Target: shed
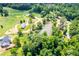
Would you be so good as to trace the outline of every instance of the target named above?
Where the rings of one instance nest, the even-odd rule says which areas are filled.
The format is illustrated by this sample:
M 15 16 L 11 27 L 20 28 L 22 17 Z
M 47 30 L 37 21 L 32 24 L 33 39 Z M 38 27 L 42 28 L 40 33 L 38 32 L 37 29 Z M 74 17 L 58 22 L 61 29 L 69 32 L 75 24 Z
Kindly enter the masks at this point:
M 22 30 L 23 29 L 26 27 L 26 23 L 22 23 L 21 26 Z

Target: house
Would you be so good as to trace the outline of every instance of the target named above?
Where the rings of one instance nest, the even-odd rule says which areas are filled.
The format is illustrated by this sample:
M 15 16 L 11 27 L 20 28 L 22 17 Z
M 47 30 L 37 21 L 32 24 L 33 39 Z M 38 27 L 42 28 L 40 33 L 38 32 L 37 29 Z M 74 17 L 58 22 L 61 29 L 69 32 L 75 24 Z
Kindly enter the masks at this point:
M 2 48 L 10 46 L 11 42 L 10 38 L 11 39 L 9 36 L 3 36 L 5 37 L 0 37 L 0 45 Z
M 22 23 L 21 26 L 22 30 L 23 29 L 26 27 L 26 23 Z

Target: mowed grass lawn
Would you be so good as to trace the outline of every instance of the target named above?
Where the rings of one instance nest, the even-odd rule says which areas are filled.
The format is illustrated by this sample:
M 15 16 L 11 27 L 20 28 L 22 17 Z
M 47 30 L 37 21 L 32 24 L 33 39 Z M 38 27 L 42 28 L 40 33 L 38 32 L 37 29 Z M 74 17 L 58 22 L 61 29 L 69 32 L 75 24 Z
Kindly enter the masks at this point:
M 9 12 L 9 16 L 8 17 L 4 17 L 0 16 L 0 25 L 3 25 L 3 30 L 0 26 L 0 36 L 4 35 L 5 32 L 16 25 L 22 17 L 23 16 L 27 14 L 29 12 L 25 11 L 22 11 L 9 8 L 5 7 L 3 8 Z
M 3 30 L 0 26 L 0 36 L 3 36 L 6 31 L 13 27 L 18 23 L 20 22 L 18 21 L 26 18 L 27 19 L 26 15 L 30 12 L 27 12 L 30 10 L 26 11 L 22 11 L 10 8 L 6 7 L 3 8 L 8 11 L 9 15 L 8 17 L 4 17 L 0 16 L 0 25 L 3 25 Z M 40 14 L 34 13 L 33 14 L 34 16 L 39 17 L 40 17 Z

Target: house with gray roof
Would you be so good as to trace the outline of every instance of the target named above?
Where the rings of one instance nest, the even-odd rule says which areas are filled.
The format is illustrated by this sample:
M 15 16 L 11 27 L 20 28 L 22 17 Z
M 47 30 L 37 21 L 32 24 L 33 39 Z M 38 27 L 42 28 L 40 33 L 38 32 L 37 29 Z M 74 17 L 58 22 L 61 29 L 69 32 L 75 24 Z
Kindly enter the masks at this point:
M 5 37 L 0 37 L 0 45 L 2 48 L 10 46 L 11 42 L 10 38 L 11 39 L 9 36 L 3 36 Z

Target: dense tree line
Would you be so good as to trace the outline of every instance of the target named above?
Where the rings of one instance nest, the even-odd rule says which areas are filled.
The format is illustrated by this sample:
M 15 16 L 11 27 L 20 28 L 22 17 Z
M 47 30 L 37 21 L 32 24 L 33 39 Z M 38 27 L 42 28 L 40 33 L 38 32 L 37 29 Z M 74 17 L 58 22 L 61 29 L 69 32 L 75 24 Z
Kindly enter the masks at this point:
M 30 56 L 66 56 L 73 55 L 78 56 L 79 54 L 78 52 L 79 48 L 78 49 L 79 45 L 79 35 L 78 34 L 74 36 L 70 39 L 67 39 L 67 37 L 63 37 L 63 35 L 59 29 L 53 28 L 53 32 L 51 33 L 54 33 L 50 36 L 48 36 L 45 34 L 40 35 L 36 33 L 31 33 L 27 35 L 24 35 L 20 37 L 15 38 L 13 42 L 16 44 L 16 47 L 11 49 L 11 54 L 17 56 L 17 55 Z
M 32 12 L 41 14 L 43 19 L 43 24 L 39 23 L 37 25 L 36 27 L 33 23 L 32 30 L 29 34 L 23 34 L 21 31 L 21 29 L 18 33 L 17 37 L 15 37 L 12 43 L 14 43 L 16 45 L 15 48 L 12 48 L 10 49 L 11 55 L 16 56 L 68 56 L 72 55 L 79 56 L 79 52 L 78 54 L 79 50 L 79 16 L 78 18 L 79 14 L 79 4 L 0 4 L 2 5 L 0 8 L 0 14 L 3 10 L 3 6 L 2 8 L 3 5 L 4 7 L 6 6 L 14 9 L 23 10 L 31 10 L 29 11 L 30 15 L 30 19 L 31 18 L 29 23 L 32 23 L 32 19 L 34 18 L 32 14 Z M 46 32 L 44 32 L 44 33 L 40 35 L 39 33 L 42 28 L 42 25 L 46 24 L 46 22 L 48 22 L 51 21 L 54 26 L 52 26 L 52 34 L 49 36 L 48 37 Z M 67 32 L 67 26 L 64 30 L 63 27 L 65 27 L 65 23 L 68 19 L 69 22 L 69 19 L 71 23 L 70 26 L 69 31 L 70 29 L 69 33 L 71 37 L 69 40 L 66 35 L 63 33 Z M 56 27 L 56 20 L 58 17 L 59 16 L 64 17 L 61 21 L 61 25 L 58 27 Z M 20 23 L 24 22 L 26 21 L 20 21 Z M 8 12 L 4 12 L 5 14 Z M 63 20 L 66 18 L 67 20 Z
M 23 3 L 17 4 L 19 3 L 12 3 L 14 4 L 10 3 L 9 4 L 7 3 L 2 3 L 1 5 L 5 7 L 9 7 L 14 9 L 23 10 L 28 10 L 32 8 L 32 4 L 26 3 L 28 4 Z
M 9 15 L 7 10 L 4 10 L 2 5 L 0 5 L 0 12 L 1 16 L 5 16 L 5 17 Z
M 27 35 L 23 34 L 22 36 L 18 36 L 14 39 L 13 43 L 17 44 L 16 45 L 16 47 L 11 49 L 11 54 L 17 56 L 19 55 L 24 56 L 79 56 L 79 52 L 78 54 L 79 48 L 79 38 L 78 25 L 78 21 L 79 21 L 77 17 L 73 22 L 72 20 L 72 24 L 70 26 L 70 35 L 72 35 L 70 39 L 69 39 L 65 36 L 63 36 L 65 35 L 61 32 L 65 30 L 61 30 L 59 29 L 55 26 L 52 27 L 52 34 L 49 36 L 48 37 L 46 32 L 40 35 L 39 33 L 31 32 Z M 37 30 L 39 30 L 38 28 Z
M 23 10 L 30 10 L 30 12 L 34 12 L 39 13 L 44 16 L 50 12 L 50 11 L 55 12 L 59 15 L 64 15 L 68 20 L 72 20 L 76 17 L 79 16 L 79 10 L 78 12 L 79 7 L 78 9 L 79 4 L 33 4 L 29 3 L 31 4 L 26 3 L 28 4 L 23 3 L 25 4 L 20 3 L 20 4 L 15 3 L 11 4 L 5 3 L 6 4 L 3 3 L 1 4 L 0 5 L 1 5 L 5 7 L 6 7 L 6 6 L 14 9 Z M 59 12 L 59 13 L 58 14 L 58 12 Z
M 76 18 L 71 22 L 70 29 L 70 35 L 73 36 L 79 34 L 79 18 L 78 17 Z
M 56 11 L 60 12 L 60 14 L 65 16 L 68 20 L 72 20 L 76 17 L 79 16 L 79 15 L 78 11 L 79 13 L 78 8 L 79 4 L 53 4 L 51 5 L 50 3 L 50 10 L 55 11 Z
M 58 15 L 64 15 L 67 19 L 68 20 L 74 20 L 75 18 L 75 17 L 79 16 L 79 10 L 78 12 L 79 7 L 78 9 L 79 4 L 34 4 L 32 7 L 32 12 L 36 12 L 39 13 L 44 16 L 47 14 L 51 13 L 49 12 L 51 11 L 57 14 Z

